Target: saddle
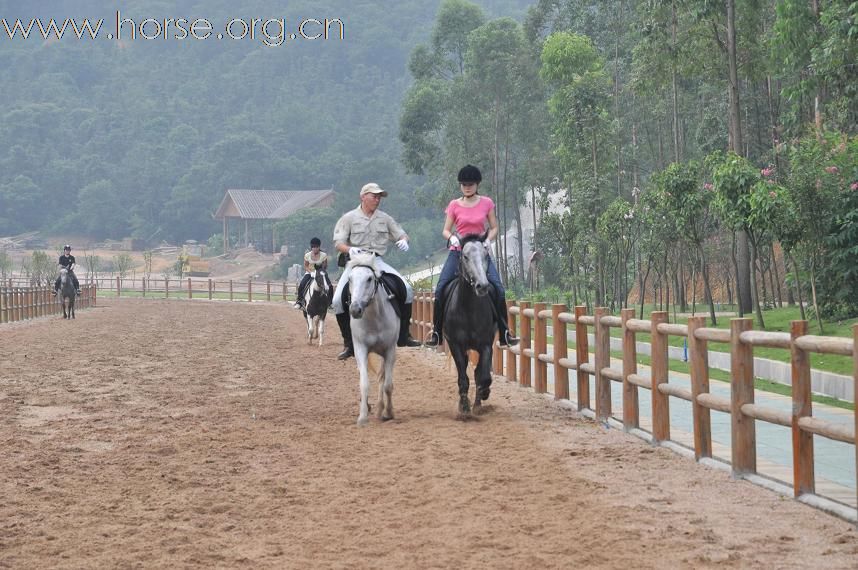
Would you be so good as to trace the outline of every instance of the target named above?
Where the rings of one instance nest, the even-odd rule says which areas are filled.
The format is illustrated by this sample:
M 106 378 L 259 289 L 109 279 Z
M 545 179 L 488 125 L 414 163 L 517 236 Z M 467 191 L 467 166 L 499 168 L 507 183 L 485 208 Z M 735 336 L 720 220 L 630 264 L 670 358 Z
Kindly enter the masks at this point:
M 396 275 L 387 273 L 382 273 L 379 281 L 379 285 L 389 299 L 397 301 L 392 304 L 398 317 L 401 318 L 401 311 L 407 297 L 407 290 L 405 284 Z M 343 306 L 348 306 L 351 300 L 349 284 L 346 282 L 342 295 Z

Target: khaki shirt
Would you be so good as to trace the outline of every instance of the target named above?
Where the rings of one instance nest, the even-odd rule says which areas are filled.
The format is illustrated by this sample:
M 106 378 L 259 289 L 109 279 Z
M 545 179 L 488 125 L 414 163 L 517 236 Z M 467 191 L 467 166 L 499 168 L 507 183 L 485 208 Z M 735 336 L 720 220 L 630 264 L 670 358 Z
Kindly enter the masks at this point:
M 391 216 L 380 210 L 376 210 L 371 217 L 366 215 L 359 205 L 356 209 L 346 212 L 338 221 L 334 230 L 333 239 L 336 244 L 341 244 L 373 252 L 381 256 L 385 254 L 391 241 L 397 241 L 406 235 L 405 231 Z

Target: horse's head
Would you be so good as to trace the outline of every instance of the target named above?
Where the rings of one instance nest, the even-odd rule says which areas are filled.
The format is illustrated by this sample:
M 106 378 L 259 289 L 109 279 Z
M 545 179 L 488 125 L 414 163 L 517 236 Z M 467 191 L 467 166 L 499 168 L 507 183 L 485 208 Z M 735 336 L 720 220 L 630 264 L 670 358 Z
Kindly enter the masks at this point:
M 485 243 L 487 236 L 487 232 L 481 235 L 474 234 L 465 236 L 461 240 L 461 257 L 459 265 L 459 274 L 473 289 L 477 296 L 483 296 L 489 293 L 490 285 L 487 278 L 488 260 L 488 251 Z
M 311 288 L 311 292 L 313 293 L 326 291 L 327 287 L 326 280 L 326 272 L 317 266 L 311 273 L 312 283 Z
M 68 275 L 68 270 L 66 267 L 62 267 L 59 272 L 61 283 L 65 283 L 66 280 Z
M 380 273 L 375 264 L 375 256 L 371 253 L 354 256 L 346 267 L 350 269 L 349 278 L 349 285 L 351 297 L 351 301 L 349 310 L 352 317 L 358 319 L 362 317 L 366 308 L 374 300 L 379 285 Z

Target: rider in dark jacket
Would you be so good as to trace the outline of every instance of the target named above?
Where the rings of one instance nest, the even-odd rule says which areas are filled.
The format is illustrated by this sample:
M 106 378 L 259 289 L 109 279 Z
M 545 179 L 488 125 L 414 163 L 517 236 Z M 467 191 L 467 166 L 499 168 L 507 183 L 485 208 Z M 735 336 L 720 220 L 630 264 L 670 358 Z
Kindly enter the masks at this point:
M 67 269 L 73 283 L 77 296 L 81 294 L 78 280 L 73 270 L 76 263 L 75 257 L 71 253 L 71 246 L 67 243 L 63 249 L 63 255 L 60 256 L 58 262 L 59 266 Z M 60 277 L 58 276 L 55 282 L 54 293 L 56 295 L 60 288 Z

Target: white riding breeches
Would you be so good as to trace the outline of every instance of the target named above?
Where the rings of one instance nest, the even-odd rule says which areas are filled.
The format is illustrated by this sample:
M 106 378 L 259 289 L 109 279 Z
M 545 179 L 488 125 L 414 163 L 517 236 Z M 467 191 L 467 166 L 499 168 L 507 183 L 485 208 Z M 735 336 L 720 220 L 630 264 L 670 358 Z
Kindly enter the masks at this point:
M 337 286 L 334 295 L 332 306 L 336 315 L 346 312 L 342 302 L 342 297 L 343 291 L 348 281 L 350 273 L 350 268 L 346 267 L 338 279 Z M 380 257 L 375 257 L 376 268 L 381 272 L 395 275 L 400 278 L 405 285 L 406 289 L 406 304 L 412 303 L 413 299 L 413 290 L 411 284 L 406 280 L 402 276 L 398 271 L 388 264 Z

